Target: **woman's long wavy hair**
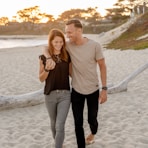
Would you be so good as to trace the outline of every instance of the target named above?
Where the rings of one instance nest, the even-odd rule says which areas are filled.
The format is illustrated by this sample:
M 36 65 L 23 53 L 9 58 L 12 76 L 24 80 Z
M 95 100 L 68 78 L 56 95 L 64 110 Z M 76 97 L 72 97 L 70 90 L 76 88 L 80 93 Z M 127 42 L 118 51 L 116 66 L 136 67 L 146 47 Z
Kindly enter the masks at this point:
M 53 56 L 54 54 L 54 48 L 52 44 L 52 40 L 57 36 L 62 38 L 63 40 L 63 45 L 61 50 L 60 57 L 62 60 L 67 62 L 68 60 L 68 54 L 66 50 L 66 42 L 64 34 L 61 30 L 57 29 L 53 29 L 51 30 L 50 30 L 48 38 L 48 48 L 47 46 L 50 55 L 52 56 L 50 57 L 55 57 Z M 53 59 L 54 61 L 54 58 Z

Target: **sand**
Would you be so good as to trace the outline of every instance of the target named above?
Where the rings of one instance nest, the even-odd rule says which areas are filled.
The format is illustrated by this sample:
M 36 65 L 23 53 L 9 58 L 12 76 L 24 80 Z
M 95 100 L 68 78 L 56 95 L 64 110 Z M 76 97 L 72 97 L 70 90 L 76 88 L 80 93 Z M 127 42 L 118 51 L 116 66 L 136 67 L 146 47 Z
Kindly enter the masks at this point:
M 99 125 L 98 133 L 96 135 L 94 144 L 87 146 L 87 148 L 148 148 L 148 74 L 148 68 L 135 78 L 129 82 L 127 91 L 113 94 L 108 94 L 108 101 L 100 106 L 98 115 Z M 20 108 L 8 109 L 0 111 L 0 148 L 52 148 L 53 144 L 53 140 L 51 135 L 49 118 L 44 103 L 42 104 Z M 42 88 L 45 85 L 38 80 L 38 57 L 42 52 L 43 46 L 38 46 L 34 47 L 21 47 L 10 49 L 0 49 L 0 95 L 14 95 L 22 94 L 38 90 Z M 148 62 L 148 49 L 138 51 L 130 50 L 123 51 L 117 50 L 108 50 L 104 49 L 103 51 L 106 59 L 108 78 L 108 83 L 113 85 L 117 84 L 142 65 Z M 66 121 L 65 132 L 66 130 L 64 144 L 66 148 L 77 148 L 74 129 L 73 117 L 71 107 Z M 87 109 L 85 106 L 84 117 L 84 121 L 85 135 L 87 136 L 90 131 L 87 122 Z M 92 39 L 98 39 L 99 35 L 91 35 Z

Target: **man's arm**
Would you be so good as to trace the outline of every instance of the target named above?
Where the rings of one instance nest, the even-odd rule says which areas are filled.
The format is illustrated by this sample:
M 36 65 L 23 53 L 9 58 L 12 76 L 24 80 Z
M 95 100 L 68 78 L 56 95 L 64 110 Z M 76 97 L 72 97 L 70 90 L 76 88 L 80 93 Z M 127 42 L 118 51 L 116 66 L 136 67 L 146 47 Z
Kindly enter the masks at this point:
M 101 59 L 97 61 L 99 66 L 100 71 L 100 75 L 101 79 L 102 87 L 106 87 L 107 85 L 107 70 L 105 62 L 105 61 L 104 57 L 103 59 Z M 99 101 L 100 99 L 100 104 L 101 104 L 107 101 L 107 90 L 102 89 L 102 92 L 101 90 Z
M 48 48 L 43 48 L 43 54 L 46 58 L 50 59 L 51 57 L 51 55 L 49 53 Z

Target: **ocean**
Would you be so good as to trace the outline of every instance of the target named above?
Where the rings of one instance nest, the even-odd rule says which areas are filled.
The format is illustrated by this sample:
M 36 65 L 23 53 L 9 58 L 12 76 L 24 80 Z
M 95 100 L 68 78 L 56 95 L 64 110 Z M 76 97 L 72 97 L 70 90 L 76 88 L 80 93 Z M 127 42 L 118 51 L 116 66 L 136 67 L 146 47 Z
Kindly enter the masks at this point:
M 27 47 L 36 46 L 43 45 L 47 45 L 47 43 L 48 41 L 46 36 L 41 37 L 43 36 L 39 37 L 0 37 L 0 49 L 8 48 L 21 47 Z
M 48 43 L 48 35 L 25 35 L 27 36 L 23 35 L 9 35 L 7 36 L 0 36 L 0 49 L 8 48 L 21 47 L 28 47 L 32 46 L 30 47 L 34 46 L 47 45 Z M 90 38 L 94 38 L 94 40 L 98 41 L 98 36 L 91 34 L 84 34 L 84 36 Z M 67 38 L 66 39 L 67 41 Z

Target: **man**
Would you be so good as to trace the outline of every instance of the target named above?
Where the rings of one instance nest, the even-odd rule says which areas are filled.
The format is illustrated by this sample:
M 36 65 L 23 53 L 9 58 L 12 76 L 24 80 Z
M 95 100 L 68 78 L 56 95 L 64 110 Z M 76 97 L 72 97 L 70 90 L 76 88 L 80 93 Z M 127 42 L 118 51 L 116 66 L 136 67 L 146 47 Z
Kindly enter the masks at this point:
M 69 41 L 67 41 L 67 50 L 70 56 L 71 60 L 71 67 L 72 87 L 71 100 L 75 126 L 75 130 L 78 147 L 79 148 L 85 148 L 85 144 L 90 144 L 94 142 L 94 137 L 97 132 L 98 128 L 98 123 L 97 118 L 99 103 L 100 102 L 101 104 L 107 101 L 107 89 L 106 85 L 107 77 L 107 73 L 105 61 L 100 44 L 92 40 L 85 37 L 83 37 L 83 27 L 80 21 L 76 19 L 72 19 L 74 20 L 70 20 L 66 23 L 65 30 L 66 35 L 69 39 Z M 87 101 L 88 115 L 88 122 L 90 127 L 91 133 L 85 140 L 85 135 L 83 125 L 83 113 L 85 100 Z M 97 64 L 99 67 L 102 86 L 102 90 L 99 95 L 99 86 L 97 70 Z M 49 57 L 46 59 L 50 59 L 50 55 L 48 55 L 46 50 L 44 50 L 45 57 Z M 54 68 L 54 63 L 50 60 L 48 60 L 47 64 L 52 65 Z

